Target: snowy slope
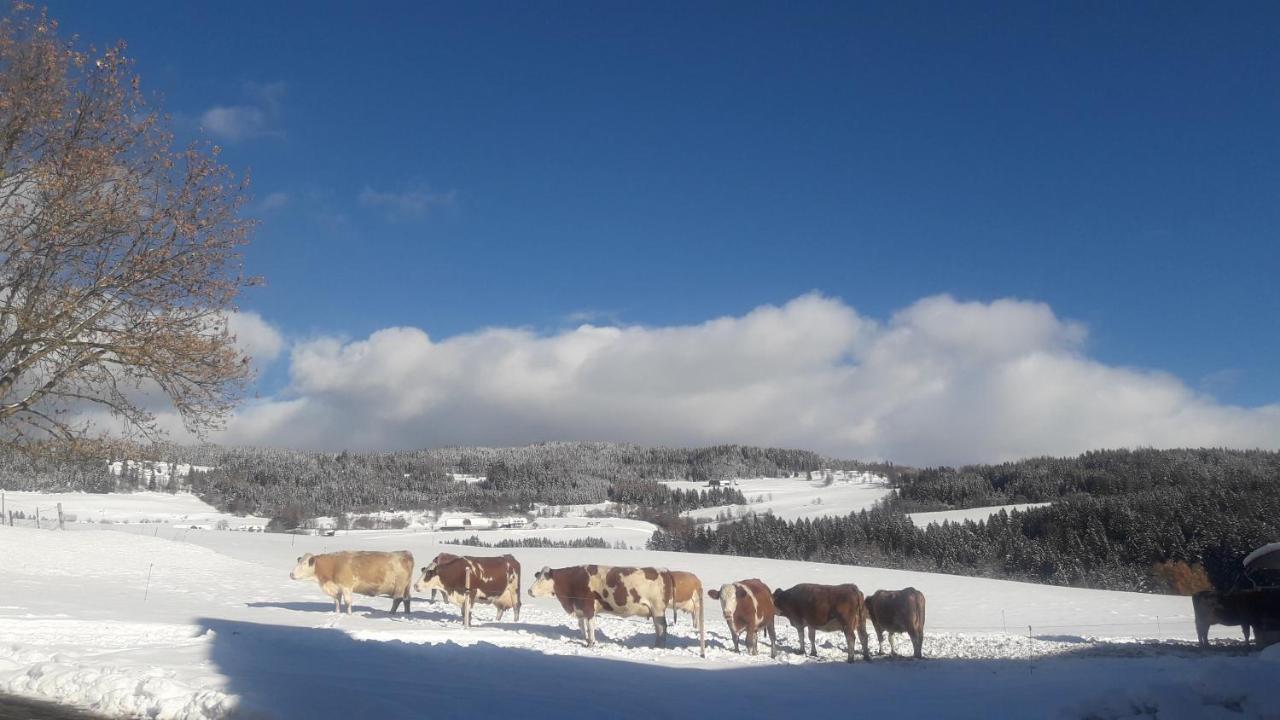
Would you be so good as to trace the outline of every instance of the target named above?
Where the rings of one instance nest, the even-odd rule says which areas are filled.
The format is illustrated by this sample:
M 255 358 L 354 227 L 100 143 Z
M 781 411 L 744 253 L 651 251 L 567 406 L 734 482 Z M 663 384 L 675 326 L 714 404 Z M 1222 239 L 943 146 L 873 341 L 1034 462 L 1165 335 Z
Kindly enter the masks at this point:
M 718 506 L 687 511 L 684 516 L 711 522 L 729 510 L 737 517 L 752 513 L 762 514 L 769 512 L 780 518 L 790 520 L 828 516 L 842 516 L 870 507 L 891 492 L 882 477 L 872 482 L 835 482 L 829 485 L 820 480 L 811 481 L 799 478 L 746 478 L 733 480 L 733 486 L 747 497 L 749 504 L 744 506 Z M 663 483 L 673 489 L 706 489 L 705 483 L 685 481 L 670 481 Z
M 56 521 L 56 505 L 61 502 L 64 514 L 75 516 L 77 522 L 111 522 L 188 524 L 214 524 L 223 519 L 233 528 L 249 525 L 264 526 L 268 519 L 257 517 L 241 517 L 221 512 L 189 493 L 146 492 L 97 494 L 80 492 L 52 493 L 4 491 L 5 510 L 24 513 L 31 518 L 39 507 L 42 519 Z
M 161 718 L 222 717 L 233 711 L 252 717 L 457 717 L 516 712 L 537 717 L 595 712 L 612 717 L 694 717 L 713 711 L 740 717 L 780 717 L 796 713 L 798 702 L 817 715 L 856 709 L 905 716 L 974 717 L 1127 717 L 1135 708 L 1158 707 L 1164 717 L 1276 717 L 1280 701 L 1256 688 L 1280 669 L 1275 660 L 1223 651 L 1203 655 L 1185 643 L 1090 642 L 1085 636 L 1192 637 L 1186 598 L 1080 590 L 917 573 L 754 559 L 611 550 L 513 550 L 529 577 L 537 567 L 584 562 L 650 564 L 696 571 L 707 586 L 754 575 L 777 587 L 801 581 L 855 581 L 866 590 L 914 585 L 930 598 L 926 662 L 881 660 L 845 665 L 842 639 L 829 635 L 817 661 L 786 653 L 777 660 L 733 654 L 714 606 L 708 611 L 709 657 L 699 659 L 688 616 L 681 615 L 668 650 L 651 649 L 652 625 L 646 620 L 603 618 L 600 645 L 589 650 L 576 640 L 576 624 L 552 601 L 527 599 L 520 622 L 493 623 L 491 608 L 477 610 L 478 627 L 462 630 L 455 607 L 418 600 L 411 619 L 387 616 L 387 599 L 359 599 L 354 616 L 334 617 L 331 604 L 313 583 L 294 583 L 286 576 L 297 554 L 345 548 L 413 550 L 420 564 L 445 547 L 420 534 L 367 534 L 331 538 L 218 532 L 144 534 L 137 526 L 88 527 L 76 533 L 0 527 L 4 582 L 0 596 L 0 690 L 72 702 L 112 715 L 128 713 Z M 795 632 L 782 622 L 778 629 L 785 650 L 795 649 Z M 1226 701 L 1242 712 L 1230 715 L 1212 704 Z
M 949 522 L 961 523 L 967 520 L 982 521 L 1001 512 L 1024 511 L 1028 509 L 1048 506 L 1050 503 L 1027 503 L 996 506 L 988 506 L 965 509 L 933 512 L 913 513 L 907 515 L 917 527 L 925 527 L 930 524 Z

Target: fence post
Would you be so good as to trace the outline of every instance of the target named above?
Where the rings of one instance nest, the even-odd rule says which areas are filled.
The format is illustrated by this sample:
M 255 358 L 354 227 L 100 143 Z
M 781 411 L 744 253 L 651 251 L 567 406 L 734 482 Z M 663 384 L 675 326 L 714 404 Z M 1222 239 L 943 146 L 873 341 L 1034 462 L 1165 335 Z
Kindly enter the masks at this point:
M 149 564 L 147 580 L 146 581 L 146 586 L 144 592 L 144 605 L 147 600 L 149 593 L 149 585 L 152 571 L 154 563 Z
M 39 507 L 37 506 L 35 511 L 36 519 L 36 526 L 39 530 L 41 526 L 40 519 Z
M 1032 643 L 1033 637 L 1032 626 L 1028 624 L 1028 644 L 1027 649 L 1029 674 L 1034 672 L 1034 666 L 1032 662 Z
M 1006 611 L 1002 608 L 1002 621 L 1003 631 L 1006 635 L 1008 633 L 1007 624 Z
M 1163 640 L 1162 627 L 1159 614 L 1156 616 L 1158 631 L 1158 639 Z
M 57 502 L 58 524 L 58 530 L 65 530 L 64 523 L 64 519 L 63 515 L 62 504 Z

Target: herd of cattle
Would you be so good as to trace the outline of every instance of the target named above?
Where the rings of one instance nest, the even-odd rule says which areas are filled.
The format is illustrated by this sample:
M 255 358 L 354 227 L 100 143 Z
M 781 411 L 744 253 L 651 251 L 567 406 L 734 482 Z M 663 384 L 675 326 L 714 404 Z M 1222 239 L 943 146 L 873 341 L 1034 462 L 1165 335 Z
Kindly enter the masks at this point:
M 841 631 L 846 639 L 849 663 L 855 659 L 855 637 L 861 644 L 862 657 L 869 660 L 866 620 L 871 620 L 883 655 L 884 635 L 888 633 L 891 652 L 895 654 L 894 633 L 905 632 L 911 638 L 915 657 L 921 659 L 925 618 L 925 596 L 913 587 L 895 591 L 881 590 L 866 598 L 854 584 L 828 585 L 805 583 L 772 591 L 759 579 L 745 579 L 705 591 L 707 596 L 719 602 L 733 638 L 735 652 L 740 650 L 739 635 L 744 635 L 748 653 L 757 654 L 757 635 L 763 630 L 769 637 L 772 657 L 777 655 L 775 616 L 782 615 L 799 631 L 800 652 L 804 654 L 807 628 L 811 655 L 817 655 L 816 631 Z M 521 566 L 513 556 L 479 557 L 441 553 L 424 568 L 413 583 L 414 558 L 408 551 L 386 552 L 359 551 L 300 556 L 290 577 L 295 580 L 313 579 L 335 603 L 335 612 L 340 612 L 344 603 L 350 615 L 354 594 L 392 597 L 392 614 L 403 604 L 406 615 L 410 612 L 411 593 L 442 595 L 461 609 L 463 626 L 471 626 L 473 605 L 480 603 L 495 606 L 498 621 L 509 608 L 518 622 L 521 605 Z M 598 613 L 651 618 L 655 629 L 655 647 L 665 647 L 668 613 L 686 612 L 694 617 L 702 657 L 706 650 L 702 582 L 691 573 L 648 567 L 611 567 L 598 564 L 539 569 L 527 591 L 532 598 L 556 598 L 566 612 L 576 616 L 587 647 L 595 644 L 595 617 Z
M 773 658 L 778 654 L 775 617 L 784 616 L 799 633 L 800 652 L 804 654 L 806 628 L 811 655 L 817 655 L 815 632 L 819 630 L 843 632 L 850 662 L 855 659 L 855 640 L 860 641 L 863 658 L 869 660 L 866 620 L 872 621 L 881 653 L 886 632 L 895 655 L 894 633 L 908 633 L 917 659 L 922 657 L 926 597 L 913 587 L 895 591 L 880 590 L 866 598 L 854 584 L 828 585 L 805 583 L 774 591 L 754 577 L 705 591 L 712 600 L 718 600 L 732 636 L 735 652 L 740 650 L 739 635 L 744 635 L 748 653 L 757 654 L 757 635 L 763 631 L 769 638 Z M 411 593 L 441 595 L 461 609 L 463 626 L 471 627 L 474 604 L 493 605 L 499 622 L 507 609 L 518 623 L 521 609 L 521 564 L 511 555 L 487 557 L 438 554 L 414 582 L 414 558 L 409 551 L 385 552 L 360 551 L 301 556 L 290 576 L 293 580 L 315 579 L 340 612 L 344 603 L 350 615 L 354 594 L 392 597 L 392 614 L 403 604 L 406 615 L 410 612 Z M 655 629 L 655 647 L 665 647 L 668 610 L 693 615 L 702 656 L 706 648 L 702 582 L 692 573 L 649 567 L 614 567 L 592 564 L 539 570 L 527 592 L 534 598 L 556 598 L 564 610 L 576 617 L 586 645 L 595 643 L 595 617 L 598 613 L 651 618 Z M 1280 640 L 1280 588 L 1227 592 L 1201 592 L 1192 597 L 1197 632 L 1201 646 L 1206 646 L 1210 625 L 1241 626 L 1248 645 L 1251 628 L 1262 646 Z

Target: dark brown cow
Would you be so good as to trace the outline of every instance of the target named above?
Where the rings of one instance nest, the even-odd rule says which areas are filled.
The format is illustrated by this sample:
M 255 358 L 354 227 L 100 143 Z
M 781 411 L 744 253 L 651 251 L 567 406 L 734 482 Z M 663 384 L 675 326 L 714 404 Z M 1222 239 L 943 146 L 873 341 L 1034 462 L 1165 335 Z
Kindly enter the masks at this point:
M 855 632 L 861 641 L 863 658 L 869 661 L 868 638 L 865 627 L 866 613 L 863 594 L 854 584 L 832 585 L 801 583 L 787 590 L 774 590 L 773 597 L 777 613 L 787 618 L 799 633 L 801 655 L 805 652 L 804 632 L 808 627 L 811 655 L 817 656 L 815 630 L 842 631 L 845 636 L 848 650 L 848 661 L 853 662 L 855 658 Z
M 896 591 L 879 590 L 866 599 L 866 610 L 879 642 L 879 654 L 883 655 L 884 634 L 888 632 L 891 654 L 897 655 L 893 635 L 903 631 L 908 634 L 914 647 L 914 658 L 922 659 L 922 648 L 925 619 L 925 595 L 912 587 Z
M 1201 647 L 1208 646 L 1208 632 L 1211 625 L 1240 626 L 1247 646 L 1250 640 L 1251 628 L 1263 641 L 1262 634 L 1267 631 L 1280 631 L 1280 588 L 1268 588 L 1230 592 L 1202 591 L 1192 596 L 1197 633 Z
M 450 602 L 461 607 L 464 627 L 471 627 L 472 606 L 477 602 L 492 604 L 497 610 L 496 620 L 500 622 L 505 609 L 514 609 L 514 621 L 519 621 L 521 602 L 519 590 L 521 569 L 518 561 L 511 554 L 495 557 L 457 556 L 442 552 L 432 563 L 422 569 L 422 575 L 413 587 L 418 593 L 441 591 Z
M 593 646 L 595 642 L 595 616 L 598 611 L 617 615 L 651 617 L 655 628 L 655 647 L 665 646 L 667 624 L 665 614 L 668 603 L 674 595 L 671 573 L 650 567 L 639 568 L 586 565 L 554 569 L 545 567 L 537 573 L 528 591 L 531 597 L 540 598 L 554 597 L 559 600 L 564 610 L 577 616 L 587 646 Z
M 410 614 L 410 589 L 414 560 L 409 551 L 381 552 L 362 551 L 356 552 L 347 551 L 318 555 L 307 553 L 299 557 L 290 578 L 294 580 L 315 579 L 322 590 L 335 601 L 335 612 L 340 612 L 341 604 L 345 602 L 348 614 L 352 613 L 353 594 L 372 596 L 389 596 L 393 598 L 392 614 L 403 601 L 405 614 Z
M 735 652 L 739 652 L 738 634 L 744 632 L 749 655 L 758 655 L 757 639 L 759 630 L 763 629 L 767 632 L 771 645 L 771 657 L 777 657 L 777 646 L 775 622 L 775 606 L 769 588 L 759 579 L 749 579 L 723 585 L 719 590 L 713 589 L 708 591 L 709 596 L 720 601 L 723 613 L 733 638 Z
M 669 603 L 672 609 L 672 624 L 675 624 L 677 611 L 684 611 L 692 615 L 699 637 L 700 655 L 705 658 L 705 630 L 704 605 L 702 596 L 703 587 L 699 578 L 692 573 L 680 571 L 670 571 L 673 595 Z

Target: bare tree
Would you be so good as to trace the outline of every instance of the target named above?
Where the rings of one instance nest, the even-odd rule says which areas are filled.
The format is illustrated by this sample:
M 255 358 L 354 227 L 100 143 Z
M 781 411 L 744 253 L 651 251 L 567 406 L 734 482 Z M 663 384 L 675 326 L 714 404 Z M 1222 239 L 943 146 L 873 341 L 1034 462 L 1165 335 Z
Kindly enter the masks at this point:
M 227 330 L 236 293 L 251 281 L 243 275 L 240 251 L 253 224 L 239 216 L 246 186 L 217 161 L 218 148 L 201 144 L 175 150 L 166 118 L 146 106 L 122 44 L 101 52 L 58 37 L 57 24 L 42 13 L 17 3 L 0 25 L 0 428 L 15 441 L 82 438 L 92 425 L 85 418 L 108 412 L 126 427 L 152 437 L 157 431 L 157 400 L 167 399 L 189 430 L 199 433 L 218 427 L 243 391 L 250 367 Z

